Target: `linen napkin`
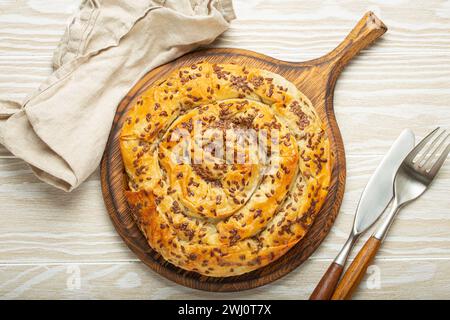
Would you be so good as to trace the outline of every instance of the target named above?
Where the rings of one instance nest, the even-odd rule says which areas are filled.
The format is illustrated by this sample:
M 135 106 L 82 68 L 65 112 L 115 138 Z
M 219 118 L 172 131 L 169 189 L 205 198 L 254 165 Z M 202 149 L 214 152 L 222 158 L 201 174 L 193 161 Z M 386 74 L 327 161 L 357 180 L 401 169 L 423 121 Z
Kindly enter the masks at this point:
M 39 179 L 66 191 L 72 191 L 93 173 L 99 164 L 105 147 L 117 106 L 134 84 L 149 71 L 180 56 L 201 45 L 208 44 L 227 29 L 231 20 L 235 18 L 231 0 L 84 0 L 71 21 L 54 55 L 53 63 L 54 71 L 38 89 L 22 103 L 0 99 L 0 141 L 11 153 L 27 162 Z

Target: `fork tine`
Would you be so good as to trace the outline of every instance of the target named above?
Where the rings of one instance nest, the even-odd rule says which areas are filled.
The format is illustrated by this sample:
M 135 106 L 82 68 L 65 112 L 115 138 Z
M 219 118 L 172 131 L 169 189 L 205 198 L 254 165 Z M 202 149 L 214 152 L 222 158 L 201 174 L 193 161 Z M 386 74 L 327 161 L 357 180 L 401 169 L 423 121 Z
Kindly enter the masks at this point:
M 450 151 L 450 144 L 447 144 L 447 146 L 436 162 L 431 168 L 429 172 L 429 173 L 431 176 L 433 179 L 443 164 L 447 157 Z
M 436 137 L 432 140 L 426 151 L 423 151 L 423 152 L 417 160 L 415 160 L 416 165 L 417 165 L 420 167 L 425 166 L 425 162 L 422 166 L 420 164 L 433 149 L 433 148 L 443 135 L 445 132 L 446 134 L 445 130 L 444 130 Z M 440 144 L 438 148 L 437 149 L 442 145 Z M 445 139 L 442 141 L 445 141 L 446 137 Z M 426 147 L 422 148 L 425 149 L 425 148 Z M 430 159 L 429 157 L 428 159 Z M 435 150 L 436 152 L 436 149 Z
M 411 151 L 405 159 L 405 161 L 412 163 L 414 159 L 417 155 L 423 148 L 427 143 L 439 129 L 439 127 L 438 127 L 431 132 L 417 144 L 415 148 Z
M 441 141 L 428 158 L 426 159 L 421 167 L 425 168 L 432 160 L 438 153 L 438 152 L 445 144 L 450 134 L 447 134 Z M 437 140 L 443 135 L 441 134 L 433 141 L 433 145 L 436 144 Z M 427 154 L 429 151 L 431 150 L 427 150 Z

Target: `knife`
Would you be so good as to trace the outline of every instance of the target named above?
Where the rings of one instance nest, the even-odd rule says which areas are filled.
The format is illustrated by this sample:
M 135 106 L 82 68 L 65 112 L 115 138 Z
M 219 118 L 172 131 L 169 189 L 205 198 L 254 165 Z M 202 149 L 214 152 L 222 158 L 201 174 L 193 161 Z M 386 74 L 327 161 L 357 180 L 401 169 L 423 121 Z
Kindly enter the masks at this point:
M 403 161 L 410 151 L 414 148 L 415 140 L 414 133 L 409 129 L 405 129 L 396 140 L 382 160 L 368 182 L 363 192 L 359 201 L 350 235 L 339 253 L 325 273 L 310 297 L 310 300 L 329 300 L 334 292 L 350 252 L 353 246 L 361 234 L 373 225 L 385 210 L 393 197 L 393 182 L 397 171 Z

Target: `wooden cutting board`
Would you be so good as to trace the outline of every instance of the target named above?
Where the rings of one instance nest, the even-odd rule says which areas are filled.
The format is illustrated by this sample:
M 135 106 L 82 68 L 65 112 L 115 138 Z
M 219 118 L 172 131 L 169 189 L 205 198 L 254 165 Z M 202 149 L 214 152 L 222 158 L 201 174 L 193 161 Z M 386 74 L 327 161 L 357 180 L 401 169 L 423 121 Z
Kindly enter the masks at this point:
M 320 58 L 304 62 L 285 62 L 255 52 L 236 49 L 211 49 L 194 52 L 151 71 L 136 84 L 118 106 L 117 111 L 101 165 L 101 178 L 103 195 L 108 212 L 116 229 L 133 252 L 149 267 L 165 277 L 182 285 L 198 289 L 213 291 L 235 291 L 248 289 L 263 285 L 282 277 L 297 267 L 313 253 L 328 233 L 339 211 L 344 192 L 346 173 L 344 147 L 333 109 L 333 96 L 336 80 L 346 64 L 359 52 L 368 46 L 386 32 L 387 28 L 373 13 L 367 12 L 341 44 L 328 54 Z M 165 77 L 174 70 L 203 60 L 213 63 L 234 63 L 268 70 L 281 75 L 296 85 L 310 100 L 317 110 L 322 120 L 326 125 L 326 131 L 331 143 L 331 149 L 334 156 L 330 189 L 324 205 L 318 214 L 312 226 L 305 237 L 287 253 L 275 262 L 255 271 L 239 276 L 220 278 L 208 277 L 181 269 L 165 261 L 158 253 L 151 249 L 135 223 L 124 196 L 124 189 L 126 178 L 121 157 L 118 138 L 126 113 L 141 93 L 158 80 Z

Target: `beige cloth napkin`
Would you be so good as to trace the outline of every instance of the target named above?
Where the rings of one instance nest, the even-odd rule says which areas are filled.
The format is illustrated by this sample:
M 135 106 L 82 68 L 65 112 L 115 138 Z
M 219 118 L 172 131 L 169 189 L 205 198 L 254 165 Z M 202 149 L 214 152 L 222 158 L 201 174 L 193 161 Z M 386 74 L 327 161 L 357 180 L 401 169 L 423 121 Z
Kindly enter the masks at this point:
M 25 102 L 0 101 L 0 141 L 10 152 L 26 161 L 41 180 L 67 191 L 71 191 L 82 183 L 99 165 L 107 140 L 117 105 L 135 83 L 150 70 L 172 60 L 201 45 L 210 43 L 228 28 L 229 22 L 235 18 L 231 0 L 84 0 L 69 26 L 54 55 L 53 64 L 55 71 Z

